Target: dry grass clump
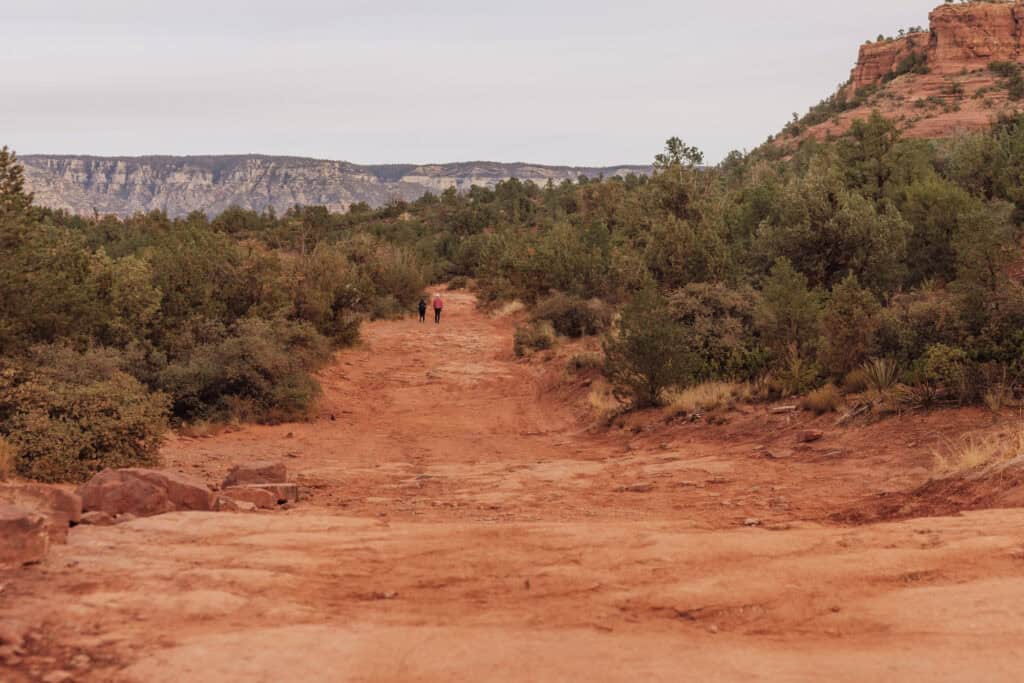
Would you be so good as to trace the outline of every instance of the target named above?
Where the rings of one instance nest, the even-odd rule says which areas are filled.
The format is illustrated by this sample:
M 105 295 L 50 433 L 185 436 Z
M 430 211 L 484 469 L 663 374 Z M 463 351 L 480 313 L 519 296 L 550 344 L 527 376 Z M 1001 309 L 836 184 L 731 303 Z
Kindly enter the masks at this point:
M 749 383 L 740 383 L 716 381 L 710 381 L 688 388 L 669 392 L 667 396 L 668 404 L 672 410 L 682 413 L 696 413 L 733 408 L 737 403 L 751 400 L 754 391 Z
M 514 352 L 517 357 L 522 357 L 532 352 L 550 349 L 555 346 L 557 339 L 554 328 L 550 321 L 543 320 L 538 322 L 516 326 L 514 334 Z
M 0 481 L 6 480 L 14 476 L 16 471 L 17 449 L 13 446 L 0 435 Z
M 855 368 L 845 375 L 842 387 L 843 392 L 847 394 L 859 394 L 864 392 L 868 389 L 867 375 L 863 368 Z
M 610 420 L 622 411 L 623 405 L 614 395 L 612 387 L 604 382 L 596 382 L 589 393 L 587 398 L 590 406 L 594 413 L 602 420 Z
M 942 475 L 955 475 L 985 465 L 989 465 L 1012 460 L 1024 454 L 1024 425 L 1019 425 L 1011 432 L 985 436 L 966 436 L 960 442 L 951 443 L 941 452 L 935 452 L 935 470 Z
M 809 393 L 802 401 L 801 405 L 804 410 L 812 411 L 818 415 L 833 412 L 838 412 L 844 405 L 844 401 L 841 391 L 833 384 L 829 383 L 822 387 Z
M 517 299 L 512 301 L 508 302 L 497 308 L 491 313 L 491 318 L 501 318 L 511 316 L 523 311 L 526 309 L 526 305 L 520 300 Z

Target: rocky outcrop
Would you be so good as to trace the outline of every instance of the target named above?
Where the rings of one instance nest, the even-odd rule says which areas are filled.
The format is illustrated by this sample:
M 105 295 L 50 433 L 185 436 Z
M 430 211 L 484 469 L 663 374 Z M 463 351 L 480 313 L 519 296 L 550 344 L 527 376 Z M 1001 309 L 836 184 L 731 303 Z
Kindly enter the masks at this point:
M 985 67 L 993 61 L 1020 61 L 1022 57 L 1022 38 L 1024 34 L 1024 3 L 1018 1 L 1003 3 L 975 2 L 964 4 L 948 4 L 940 6 L 930 14 L 931 39 L 928 49 L 929 64 L 933 72 L 941 74 L 955 74 Z
M 492 186 L 511 177 L 542 183 L 588 177 L 649 173 L 649 166 L 620 166 L 604 168 L 565 167 L 481 162 L 428 165 L 396 165 L 362 166 L 342 161 L 256 155 L 192 157 L 119 157 L 18 155 L 25 166 L 27 183 L 38 204 L 85 215 L 102 214 L 127 215 L 161 209 L 176 218 L 198 210 L 212 216 L 233 205 L 258 211 L 273 209 L 279 214 L 296 205 L 322 205 L 334 211 L 343 211 L 356 201 L 379 207 L 394 199 L 414 200 L 428 191 L 438 193 L 450 188 L 466 190 L 473 185 Z
M 929 31 L 915 32 L 895 40 L 882 40 L 862 45 L 848 83 L 837 95 L 812 110 L 808 118 L 787 127 L 775 143 L 786 146 L 811 138 L 821 140 L 844 134 L 855 120 L 867 118 L 874 110 L 893 121 L 906 138 L 942 138 L 989 128 L 999 117 L 1024 112 L 1024 101 L 1012 89 L 1006 68 L 994 71 L 988 68 L 994 62 L 1009 62 L 1024 65 L 1024 0 L 1008 2 L 976 2 L 942 4 L 929 14 Z
M 916 53 L 926 53 L 929 41 L 929 33 L 914 33 L 904 38 L 862 45 L 857 63 L 851 75 L 851 87 L 855 91 L 880 82 L 888 75 L 892 73 L 902 61 Z
M 899 39 L 867 43 L 861 46 L 857 63 L 852 71 L 850 85 L 854 91 L 880 83 L 896 70 L 901 61 L 915 53 L 926 61 L 929 73 L 936 75 L 958 75 L 985 68 L 993 61 L 1024 61 L 1024 0 L 1013 2 L 974 2 L 962 4 L 945 4 L 932 11 L 929 17 L 930 28 L 928 32 L 912 33 Z

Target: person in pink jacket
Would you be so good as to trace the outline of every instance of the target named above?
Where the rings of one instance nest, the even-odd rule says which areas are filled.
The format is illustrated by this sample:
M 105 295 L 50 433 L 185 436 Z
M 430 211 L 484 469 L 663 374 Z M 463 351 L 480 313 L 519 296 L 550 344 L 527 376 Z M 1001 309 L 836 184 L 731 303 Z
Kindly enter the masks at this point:
M 443 302 L 439 293 L 435 293 L 433 300 L 433 306 L 435 317 L 435 324 L 439 324 L 443 307 Z

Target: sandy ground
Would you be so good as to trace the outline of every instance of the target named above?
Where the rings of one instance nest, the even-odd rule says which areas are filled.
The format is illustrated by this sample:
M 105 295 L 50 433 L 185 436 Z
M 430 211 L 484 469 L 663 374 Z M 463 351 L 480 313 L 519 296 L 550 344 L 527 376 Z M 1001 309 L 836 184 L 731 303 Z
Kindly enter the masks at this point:
M 326 390 L 320 416 L 312 423 L 247 428 L 203 439 L 175 438 L 164 450 L 167 466 L 218 482 L 232 462 L 271 457 L 285 460 L 306 497 L 295 509 L 251 514 L 176 513 L 105 528 L 76 527 L 45 563 L 0 576 L 0 618 L 30 624 L 33 636 L 19 665 L 0 672 L 2 681 L 61 680 L 94 682 L 433 681 L 1018 681 L 1024 661 L 1024 510 L 989 510 L 860 526 L 835 524 L 833 515 L 870 498 L 925 482 L 934 447 L 966 430 L 1002 428 L 981 411 L 950 411 L 893 419 L 872 427 L 837 429 L 831 419 L 769 414 L 761 408 L 732 413 L 724 425 L 670 423 L 644 415 L 610 430 L 591 430 L 570 397 L 585 391 L 585 382 L 553 385 L 561 366 L 513 359 L 510 322 L 477 313 L 471 295 L 452 293 L 442 327 L 410 321 L 368 324 L 364 347 L 343 353 L 321 376 Z M 797 445 L 794 433 L 809 425 L 826 431 L 822 441 Z

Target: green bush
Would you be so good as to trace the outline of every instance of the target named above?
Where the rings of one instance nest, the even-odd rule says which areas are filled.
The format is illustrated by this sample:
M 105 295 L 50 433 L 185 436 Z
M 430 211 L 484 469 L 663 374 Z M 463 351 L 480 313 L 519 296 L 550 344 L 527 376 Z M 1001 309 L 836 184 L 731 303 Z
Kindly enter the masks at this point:
M 572 338 L 599 334 L 606 331 L 611 321 L 611 309 L 597 298 L 587 301 L 561 293 L 556 293 L 536 303 L 532 316 L 535 321 L 545 320 L 550 321 L 554 328 L 559 334 Z
M 555 331 L 550 321 L 543 320 L 536 322 L 517 326 L 514 333 L 514 352 L 516 356 L 522 357 L 534 351 L 545 350 L 553 348 L 556 341 Z
M 665 390 L 683 386 L 693 381 L 699 361 L 687 347 L 685 331 L 674 319 L 665 299 L 654 290 L 649 289 L 640 293 L 625 307 L 612 333 L 605 339 L 606 373 L 613 386 L 617 396 L 631 401 L 634 407 L 641 408 L 663 404 Z
M 307 418 L 320 392 L 320 386 L 310 374 L 330 358 L 329 343 L 310 324 L 283 320 L 243 319 L 233 326 L 231 334 L 219 342 L 198 347 L 185 360 L 171 364 L 159 375 L 159 386 L 172 397 L 174 417 L 181 420 L 244 418 L 273 423 L 286 420 Z
M 34 347 L 29 359 L 6 367 L 0 374 L 0 434 L 17 452 L 17 473 L 29 478 L 52 482 L 81 482 L 104 468 L 150 465 L 157 463 L 162 436 L 167 426 L 168 397 L 159 393 L 151 393 L 135 379 L 118 369 L 121 358 L 113 351 L 93 351 L 81 354 L 63 347 Z

